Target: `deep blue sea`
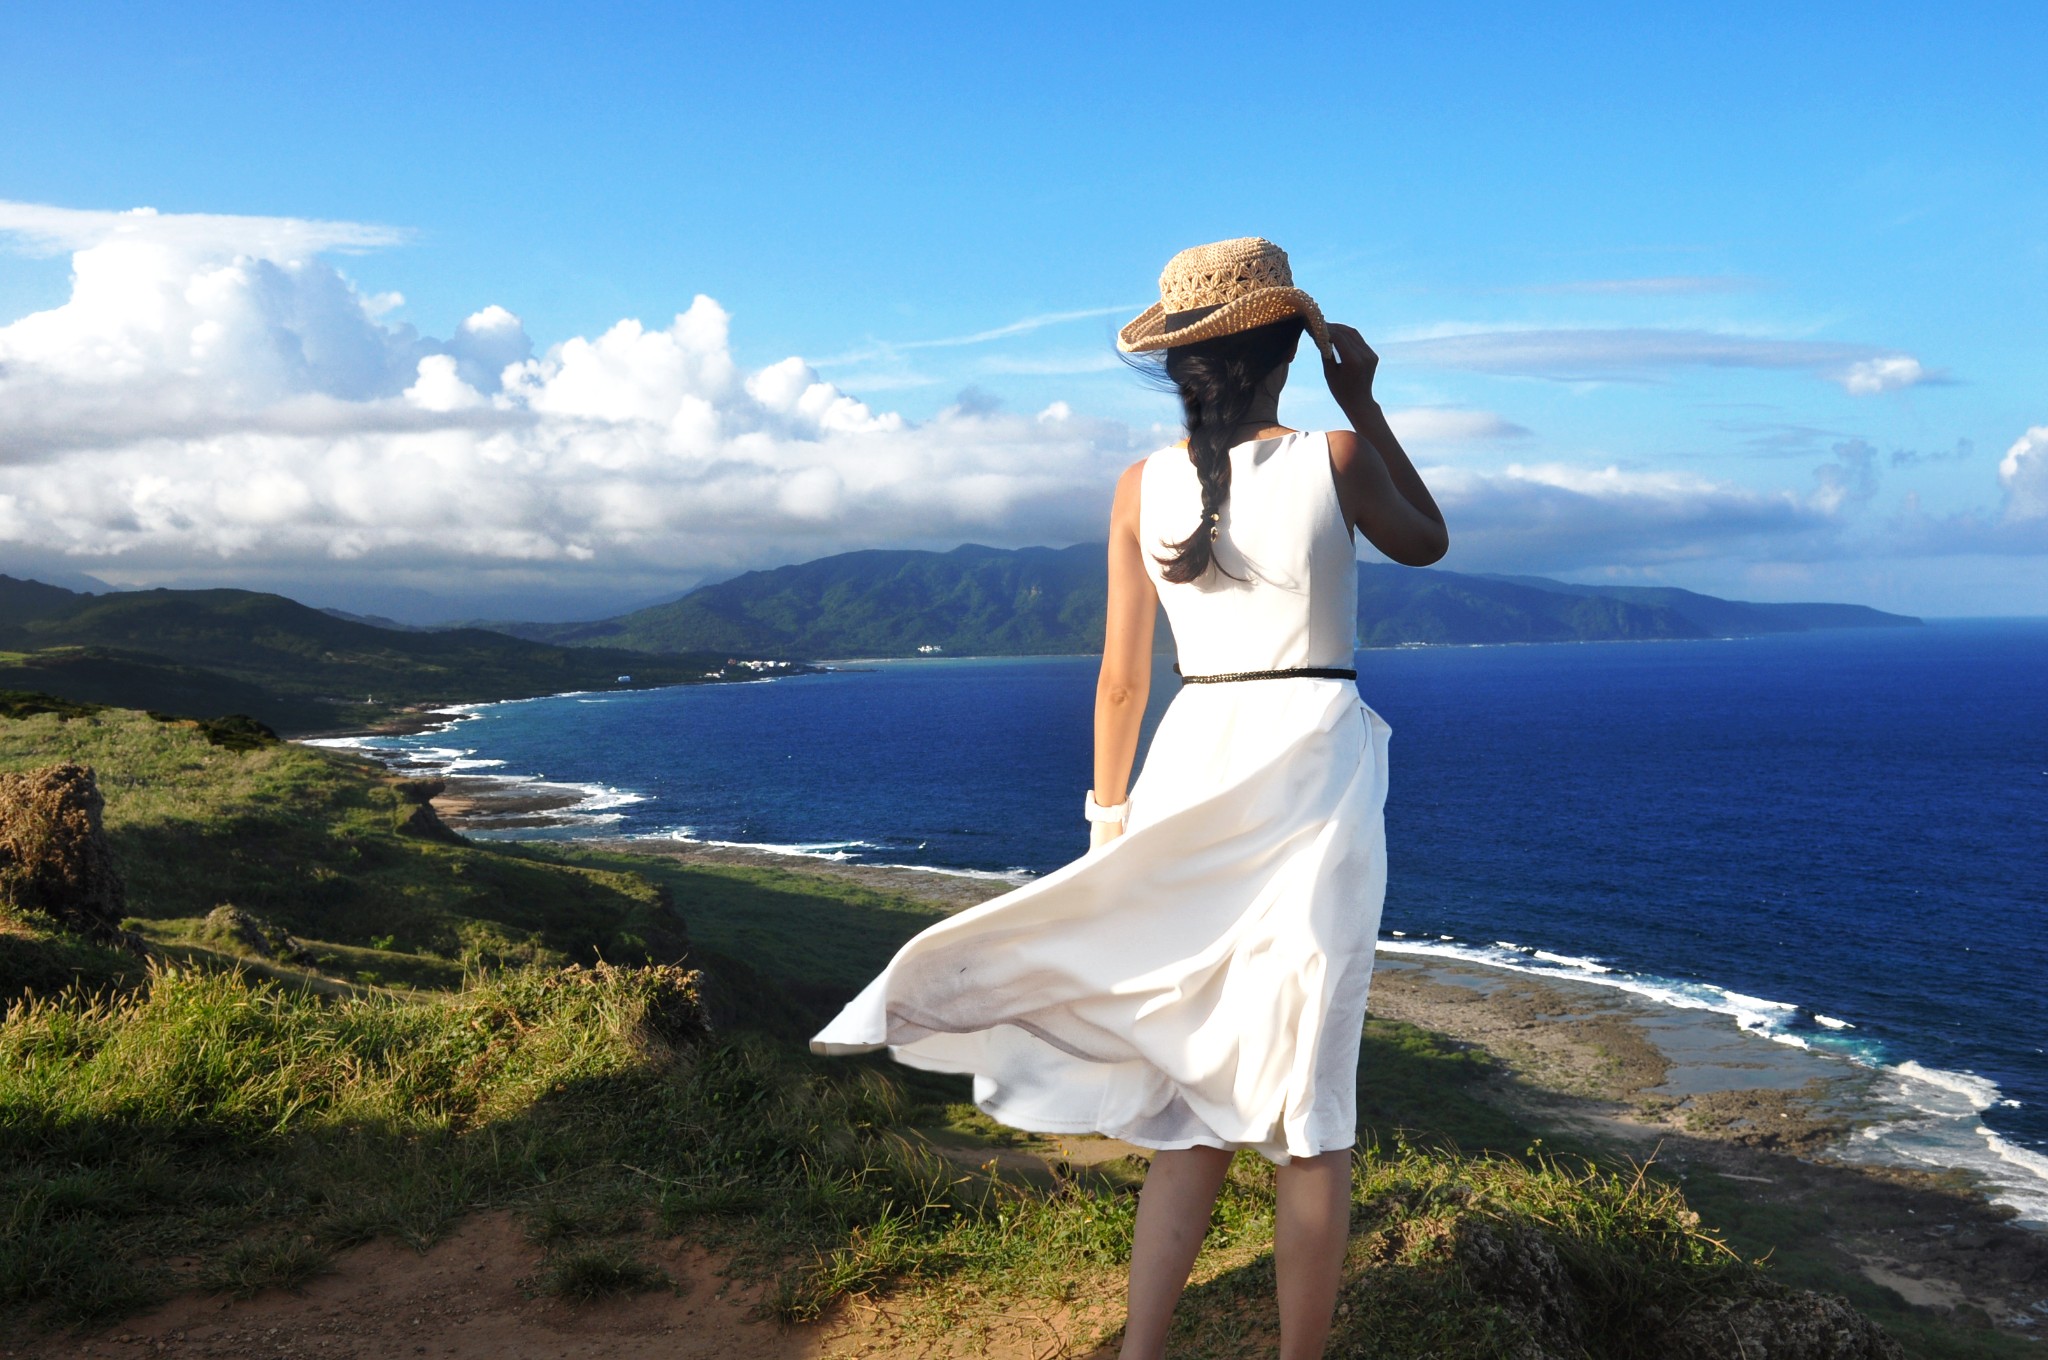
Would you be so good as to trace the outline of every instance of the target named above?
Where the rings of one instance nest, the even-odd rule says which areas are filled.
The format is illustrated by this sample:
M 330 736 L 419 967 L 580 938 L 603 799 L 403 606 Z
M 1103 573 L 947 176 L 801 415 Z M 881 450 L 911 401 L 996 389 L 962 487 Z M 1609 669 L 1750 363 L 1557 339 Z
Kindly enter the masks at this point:
M 1380 650 L 1359 654 L 1360 693 L 1393 726 L 1386 947 L 1557 972 L 1735 1016 L 1749 1030 L 1875 1066 L 1897 1119 L 1869 1136 L 1892 1159 L 1975 1166 L 2034 1221 L 2048 1216 L 2048 620 L 1934 622 L 1921 629 L 1836 631 L 1742 640 Z M 566 696 L 468 709 L 446 731 L 364 743 L 430 766 L 584 786 L 575 825 L 543 834 L 645 835 L 746 843 L 838 858 L 1022 876 L 1056 867 L 1086 848 L 1079 802 L 1090 781 L 1091 658 L 855 662 L 832 674 L 744 684 Z M 1151 722 L 1177 685 L 1161 660 Z

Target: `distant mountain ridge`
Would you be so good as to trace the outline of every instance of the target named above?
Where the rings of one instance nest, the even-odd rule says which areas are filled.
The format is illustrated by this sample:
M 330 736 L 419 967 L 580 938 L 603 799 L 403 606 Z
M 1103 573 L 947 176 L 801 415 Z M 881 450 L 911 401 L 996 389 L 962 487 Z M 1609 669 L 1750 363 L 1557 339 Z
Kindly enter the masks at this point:
M 751 573 L 696 589 L 679 600 L 588 624 L 491 624 L 515 636 L 568 645 L 600 645 L 658 653 L 678 649 L 806 658 L 912 656 L 929 647 L 954 655 L 1082 654 L 1101 648 L 1106 598 L 1105 546 L 1096 543 L 1064 548 L 1000 549 L 968 544 L 948 552 L 869 549 Z M 1804 631 L 1817 628 L 1917 626 L 1917 619 L 1846 604 L 1759 604 L 1726 600 L 1676 588 L 1581 586 L 1535 577 L 1488 576 L 1360 563 L 1358 634 L 1362 646 L 1708 638 Z M 1159 647 L 1172 647 L 1162 628 Z
M 231 589 L 84 593 L 0 574 L 0 691 L 39 691 L 67 699 L 204 717 L 245 712 L 282 731 L 300 733 L 359 725 L 408 707 L 526 697 L 579 689 L 701 681 L 732 657 L 796 659 L 910 656 L 933 650 L 953 655 L 1089 654 L 1102 646 L 1107 588 L 1103 545 L 1008 550 L 969 544 L 948 552 L 871 549 L 755 572 L 699 588 L 674 601 L 597 622 L 415 630 L 312 608 L 278 595 Z M 1835 628 L 1914 626 L 1920 620 L 1848 604 L 1747 604 L 1673 588 L 1584 586 L 1546 580 L 1360 563 L 1358 637 L 1362 646 L 1710 638 Z M 1162 627 L 1157 646 L 1170 651 L 1171 637 Z
M 922 645 L 987 655 L 1061 654 L 1100 648 L 1105 616 L 1105 549 L 1100 545 L 1006 550 L 967 544 L 951 551 L 865 550 L 754 572 L 699 588 L 679 600 L 589 624 L 494 624 L 515 636 L 571 645 L 598 644 L 660 653 L 676 649 L 710 649 L 750 655 L 829 657 L 914 655 Z

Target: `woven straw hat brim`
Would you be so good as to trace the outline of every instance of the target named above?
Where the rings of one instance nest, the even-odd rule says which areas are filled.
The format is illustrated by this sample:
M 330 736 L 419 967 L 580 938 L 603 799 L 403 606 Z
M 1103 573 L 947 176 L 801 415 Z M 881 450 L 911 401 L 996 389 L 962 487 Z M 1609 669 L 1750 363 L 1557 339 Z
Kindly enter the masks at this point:
M 1296 287 L 1273 287 L 1254 290 L 1228 301 L 1193 323 L 1169 331 L 1163 302 L 1153 304 L 1119 331 L 1117 345 L 1125 353 L 1138 353 L 1184 345 L 1237 333 L 1299 314 L 1326 360 L 1333 357 L 1328 329 L 1319 308 L 1311 296 Z

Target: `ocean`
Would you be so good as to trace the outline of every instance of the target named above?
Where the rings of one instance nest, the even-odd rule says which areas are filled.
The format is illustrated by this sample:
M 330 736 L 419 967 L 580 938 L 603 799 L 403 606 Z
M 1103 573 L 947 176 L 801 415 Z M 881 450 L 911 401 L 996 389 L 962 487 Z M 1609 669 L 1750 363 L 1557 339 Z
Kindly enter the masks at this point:
M 1622 988 L 1677 1006 L 1723 1012 L 1762 1038 L 1830 1052 L 1873 1071 L 1882 1118 L 1860 1131 L 1850 1153 L 1879 1161 L 1978 1170 L 2027 1220 L 2048 1226 L 2048 720 L 2048 620 L 1982 620 L 1733 640 L 1377 650 L 1359 653 L 1360 693 L 1393 727 L 1384 950 L 1462 959 Z M 1087 845 L 1079 804 L 1090 781 L 1092 658 L 851 661 L 833 673 L 742 684 L 565 696 L 456 710 L 441 731 L 357 742 L 418 767 L 574 786 L 581 798 L 559 827 L 517 835 L 666 837 L 747 844 L 812 856 L 1026 879 L 1071 859 Z M 1146 734 L 1177 684 L 1161 659 Z

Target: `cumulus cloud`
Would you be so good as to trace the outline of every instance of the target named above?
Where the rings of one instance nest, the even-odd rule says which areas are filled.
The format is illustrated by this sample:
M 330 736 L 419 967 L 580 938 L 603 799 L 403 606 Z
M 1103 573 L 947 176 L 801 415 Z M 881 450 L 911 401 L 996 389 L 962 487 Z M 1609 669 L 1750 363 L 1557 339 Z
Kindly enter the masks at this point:
M 1389 342 L 1385 349 L 1408 362 L 1503 375 L 1566 381 L 1635 381 L 1681 367 L 1744 368 L 1809 372 L 1837 383 L 1853 394 L 1870 395 L 1940 379 L 1915 358 L 1859 345 L 1727 334 L 1706 331 L 1640 328 L 1516 329 L 1472 330 L 1427 335 Z
M 385 241 L 378 228 L 151 216 L 135 231 L 127 214 L 35 214 L 17 209 L 3 221 L 18 235 L 73 244 L 73 290 L 65 304 L 0 327 L 0 539 L 15 556 L 64 559 L 131 576 L 217 561 L 249 574 L 512 568 L 611 574 L 649 584 L 886 543 L 1073 540 L 1099 532 L 1107 486 L 1132 451 L 1130 430 L 1057 407 L 1033 416 L 964 401 L 922 424 L 869 408 L 795 356 L 750 372 L 733 359 L 724 309 L 701 295 L 665 326 L 630 320 L 536 353 L 516 315 L 495 305 L 475 313 L 444 341 L 387 320 L 390 299 L 370 297 L 313 250 Z
M 1999 464 L 1998 475 L 2006 496 L 2005 517 L 2013 522 L 2048 520 L 2048 424 L 2029 428 L 2007 451 Z
M 1930 376 L 1917 359 L 1903 355 L 1889 355 L 1854 362 L 1844 369 L 1838 379 L 1847 391 L 1855 395 L 1871 395 L 1918 385 Z
M 1102 535 L 1110 484 L 1130 458 L 1174 436 L 1080 415 L 1064 402 L 1018 413 L 973 387 L 922 422 L 869 404 L 798 355 L 751 369 L 734 359 L 728 313 L 703 295 L 664 322 L 630 320 L 538 350 L 513 311 L 486 305 L 441 339 L 393 319 L 397 298 L 366 293 L 328 257 L 400 240 L 389 228 L 298 220 L 75 212 L 0 204 L 0 230 L 33 248 L 72 251 L 72 294 L 62 305 L 0 327 L 0 543 L 12 568 L 84 571 L 125 584 L 170 580 L 279 585 L 326 602 L 405 599 L 409 590 L 496 600 L 499 613 L 549 614 L 544 597 L 577 598 L 579 611 L 671 593 L 704 577 L 863 547 L 1077 542 Z M 1838 449 L 1811 493 L 1763 492 L 1688 474 L 1528 462 L 1495 473 L 1440 466 L 1429 473 L 1454 524 L 1454 567 L 1541 572 L 1831 551 L 1876 477 L 1874 454 Z M 1435 406 L 1390 413 L 1404 439 L 1447 450 L 1528 436 L 1496 412 Z M 2048 426 L 2015 444 L 1999 468 L 2012 521 L 2048 522 Z M 1469 336 L 1428 340 L 1465 362 L 1570 369 L 1575 361 L 1526 332 L 1487 351 Z M 938 343 L 973 344 L 1095 313 L 1057 313 Z M 1820 369 L 1884 357 L 1807 349 L 1784 365 Z M 1578 332 L 1579 356 L 1636 354 L 1642 347 L 1588 345 Z

